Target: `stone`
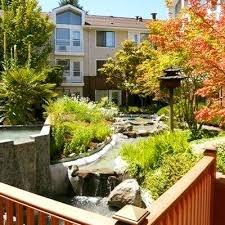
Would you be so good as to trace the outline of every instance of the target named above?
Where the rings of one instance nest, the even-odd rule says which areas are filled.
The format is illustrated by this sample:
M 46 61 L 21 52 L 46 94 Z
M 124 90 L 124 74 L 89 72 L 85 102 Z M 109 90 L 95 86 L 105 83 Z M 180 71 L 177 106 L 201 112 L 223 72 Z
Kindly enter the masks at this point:
M 141 195 L 141 191 L 140 187 L 138 183 L 135 179 L 127 179 L 114 188 L 114 189 L 110 194 L 108 198 L 108 202 L 107 202 L 110 207 L 114 207 L 120 209 L 129 204 L 129 205 L 133 205 L 139 207 L 143 207 L 145 206 L 142 200 Z
M 116 174 L 123 174 L 127 171 L 128 167 L 128 166 L 127 162 L 122 159 L 121 156 L 118 156 L 114 161 L 114 169 L 113 169 Z
M 146 130 L 138 130 L 137 135 L 138 136 L 142 137 L 146 137 L 150 135 L 152 133 L 150 131 Z
M 122 133 L 124 134 L 122 135 L 125 135 L 129 137 L 130 138 L 136 138 L 137 137 L 137 133 L 134 131 L 127 131 Z
M 72 158 L 76 156 L 76 153 L 71 153 L 69 156 L 69 158 Z

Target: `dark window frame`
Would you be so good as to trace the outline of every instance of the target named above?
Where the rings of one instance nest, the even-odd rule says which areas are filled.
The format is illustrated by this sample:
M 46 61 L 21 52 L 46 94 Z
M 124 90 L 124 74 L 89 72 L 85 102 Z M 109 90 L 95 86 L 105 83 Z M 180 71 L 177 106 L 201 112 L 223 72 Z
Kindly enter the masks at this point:
M 106 47 L 115 48 L 115 31 L 105 31 L 97 30 L 96 33 L 96 46 L 99 47 Z M 111 45 L 108 45 L 107 42 L 107 33 L 112 33 L 113 35 L 113 39 Z

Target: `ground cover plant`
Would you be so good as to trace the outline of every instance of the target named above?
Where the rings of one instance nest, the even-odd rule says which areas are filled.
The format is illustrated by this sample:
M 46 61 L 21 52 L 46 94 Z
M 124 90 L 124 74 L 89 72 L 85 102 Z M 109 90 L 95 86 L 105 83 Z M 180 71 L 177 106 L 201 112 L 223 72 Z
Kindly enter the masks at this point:
M 103 142 L 107 137 L 111 135 L 110 118 L 111 120 L 113 116 L 112 112 L 116 113 L 116 110 L 113 110 L 105 108 L 102 107 L 103 103 L 96 104 L 92 102 L 88 102 L 85 98 L 80 100 L 76 98 L 63 97 L 52 103 L 47 107 L 47 112 L 51 117 L 53 127 L 52 132 L 52 144 L 51 157 L 53 158 L 61 156 L 67 156 L 74 152 L 76 156 L 87 151 L 89 149 L 95 148 L 97 144 Z M 106 112 L 110 111 L 110 113 Z
M 172 133 L 166 132 L 147 139 L 143 140 L 131 145 L 124 145 L 121 150 L 121 154 L 123 158 L 128 162 L 129 166 L 129 172 L 131 176 L 136 178 L 139 182 L 143 186 L 148 189 L 151 193 L 153 198 L 156 199 L 178 181 L 184 174 L 190 170 L 197 161 L 199 157 L 193 154 L 191 150 L 190 146 L 187 140 L 188 136 L 188 132 L 184 131 L 177 131 L 179 132 Z

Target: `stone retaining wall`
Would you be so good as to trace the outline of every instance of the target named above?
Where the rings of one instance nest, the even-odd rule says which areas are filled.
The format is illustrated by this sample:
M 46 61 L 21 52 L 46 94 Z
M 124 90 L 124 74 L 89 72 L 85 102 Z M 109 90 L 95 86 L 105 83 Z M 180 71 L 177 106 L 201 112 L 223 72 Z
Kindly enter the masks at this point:
M 48 124 L 49 120 L 46 120 L 46 122 L 40 133 L 41 134 L 30 136 L 30 141 L 20 143 L 16 143 L 10 140 L 0 141 L 0 182 L 2 182 L 22 189 L 28 191 L 42 195 L 50 196 L 51 191 L 51 186 L 49 166 L 50 164 L 50 125 Z

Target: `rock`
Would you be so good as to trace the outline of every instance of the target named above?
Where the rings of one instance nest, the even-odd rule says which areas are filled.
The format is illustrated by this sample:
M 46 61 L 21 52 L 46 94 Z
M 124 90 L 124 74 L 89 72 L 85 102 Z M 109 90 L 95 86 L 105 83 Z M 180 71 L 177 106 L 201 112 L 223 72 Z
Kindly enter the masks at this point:
M 68 169 L 68 177 L 73 189 L 73 190 L 76 196 L 77 195 L 82 195 L 83 187 L 83 181 L 82 177 L 79 177 L 78 175 L 79 169 L 77 165 L 73 165 L 75 166 L 69 166 Z
M 142 137 L 146 137 L 150 135 L 152 133 L 150 131 L 146 130 L 138 130 L 137 135 L 138 136 Z
M 124 134 L 122 135 L 125 135 L 129 137 L 130 138 L 136 138 L 137 137 L 137 133 L 134 131 L 127 131 L 122 133 Z
M 138 183 L 135 179 L 129 179 L 122 182 L 122 183 L 115 187 L 115 188 L 110 194 L 108 198 L 108 202 L 107 202 L 109 206 L 114 207 L 120 209 L 124 207 L 124 206 L 128 204 L 133 205 L 139 207 L 143 207 L 145 206 L 142 200 L 141 195 L 141 191 L 140 187 Z
M 69 158 L 72 158 L 76 156 L 76 153 L 71 153 L 69 156 Z
M 115 167 L 114 165 L 114 169 L 113 169 L 116 174 L 123 174 L 127 171 L 128 167 L 128 164 L 120 157 L 122 156 L 118 156 L 114 161 Z
M 142 200 L 146 206 L 147 208 L 151 208 L 152 205 L 154 200 L 153 199 L 151 195 L 148 190 L 141 188 L 141 194 Z

